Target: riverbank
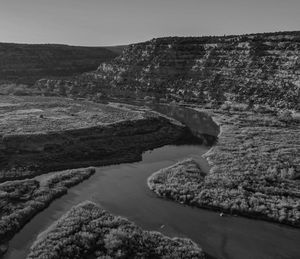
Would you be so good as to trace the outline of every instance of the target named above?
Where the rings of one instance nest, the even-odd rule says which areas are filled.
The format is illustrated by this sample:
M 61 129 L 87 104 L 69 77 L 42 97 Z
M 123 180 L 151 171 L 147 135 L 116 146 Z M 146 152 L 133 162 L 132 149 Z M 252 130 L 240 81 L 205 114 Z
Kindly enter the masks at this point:
M 163 169 L 152 175 L 148 180 L 149 187 L 159 195 L 190 205 L 204 208 L 217 209 L 225 212 L 287 224 L 296 227 L 300 227 L 300 184 L 298 179 L 299 175 L 300 149 L 299 122 L 289 124 L 279 121 L 274 115 L 258 114 L 247 112 L 226 112 L 214 110 L 204 110 L 211 114 L 215 120 L 221 127 L 218 143 L 204 155 L 211 166 L 209 173 L 199 182 L 195 182 L 194 176 L 188 172 L 192 162 L 182 162 L 183 169 L 177 172 L 178 164 L 170 168 Z M 195 188 L 189 187 L 196 184 Z
M 24 259 L 29 253 L 30 248 L 38 235 L 45 230 L 73 207 L 85 200 L 90 200 L 100 205 L 114 215 L 121 215 L 146 230 L 155 230 L 171 237 L 187 237 L 199 244 L 204 251 L 216 258 L 246 259 L 261 258 L 299 258 L 300 254 L 298 246 L 300 235 L 299 229 L 289 227 L 258 220 L 253 220 L 243 217 L 220 217 L 219 213 L 209 210 L 197 209 L 191 206 L 182 206 L 181 204 L 163 199 L 158 199 L 156 195 L 148 189 L 146 183 L 149 176 L 160 169 L 168 167 L 191 156 L 199 164 L 204 172 L 208 174 L 209 168 L 206 160 L 201 157 L 210 148 L 204 145 L 168 145 L 144 153 L 141 161 L 134 163 L 128 163 L 97 168 L 97 172 L 87 180 L 69 190 L 67 194 L 51 203 L 49 207 L 38 214 L 29 222 L 22 229 L 10 242 L 10 247 L 2 259 Z M 183 108 L 170 107 L 171 111 L 178 111 L 178 115 L 189 118 L 191 124 L 197 122 L 194 129 L 200 132 L 208 131 L 211 126 L 214 133 L 214 127 L 205 115 L 201 120 L 202 113 L 195 119 L 196 114 L 187 109 L 185 113 Z M 49 174 L 37 177 L 44 178 Z M 171 113 L 166 115 L 173 116 Z
M 137 161 L 141 159 L 142 152 L 168 144 L 177 143 L 184 143 L 194 139 L 193 135 L 186 126 L 151 111 L 140 109 L 130 109 L 126 107 L 116 107 L 109 105 L 98 104 L 86 101 L 78 101 L 62 98 L 36 97 L 8 97 L 3 98 L 0 109 L 0 127 L 2 134 L 0 141 L 0 156 L 1 160 L 0 182 L 19 179 L 30 178 L 47 172 L 91 166 L 100 166 L 119 163 Z
M 188 258 L 205 258 L 203 251 L 195 243 L 188 239 L 180 238 L 170 238 L 163 235 L 158 232 L 144 231 L 133 223 L 124 218 L 115 216 L 99 208 L 95 203 L 89 202 L 84 202 L 74 207 L 47 230 L 41 234 L 33 245 L 27 259 L 43 258 L 46 257 L 50 259 L 69 258 L 82 258 L 89 255 L 92 258 Z
M 89 178 L 93 174 L 95 173 L 95 168 L 88 168 L 84 169 L 70 170 L 56 173 L 43 180 L 31 179 L 7 182 L 0 184 L 0 206 L 1 210 L 0 215 L 0 246 L 3 254 L 6 252 L 9 240 L 29 221 L 38 213 L 48 207 L 51 202 L 56 199 L 67 193 L 68 189 L 69 188 Z

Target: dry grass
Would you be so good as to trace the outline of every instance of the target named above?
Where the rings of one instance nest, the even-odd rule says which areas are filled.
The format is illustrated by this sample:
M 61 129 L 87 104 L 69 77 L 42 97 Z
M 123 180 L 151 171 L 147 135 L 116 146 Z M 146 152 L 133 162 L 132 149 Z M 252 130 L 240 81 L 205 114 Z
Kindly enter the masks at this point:
M 25 134 L 67 130 L 91 127 L 126 120 L 130 120 L 142 118 L 142 113 L 138 111 L 134 111 L 85 101 L 77 101 L 70 99 L 66 99 L 57 97 L 53 98 L 49 97 L 33 97 L 25 96 L 21 97 L 9 96 L 0 96 L 0 131 L 3 134 Z

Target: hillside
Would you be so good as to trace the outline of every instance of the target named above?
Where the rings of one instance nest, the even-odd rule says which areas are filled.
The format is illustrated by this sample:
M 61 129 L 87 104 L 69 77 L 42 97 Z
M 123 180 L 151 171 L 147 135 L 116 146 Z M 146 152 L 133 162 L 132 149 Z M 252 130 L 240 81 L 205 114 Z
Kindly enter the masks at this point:
M 96 71 L 84 74 L 69 81 L 62 81 L 40 80 L 35 86 L 45 94 L 53 94 L 53 89 L 62 88 L 67 95 L 87 97 L 99 92 L 99 96 L 136 97 L 144 98 L 146 96 L 171 100 L 204 103 L 220 104 L 227 100 L 230 101 L 245 102 L 250 105 L 257 104 L 266 104 L 274 107 L 299 109 L 300 95 L 300 32 L 285 32 L 215 37 L 171 37 L 154 39 L 143 43 L 134 44 L 127 47 L 122 54 L 110 62 L 102 63 Z
M 21 83 L 33 83 L 37 80 L 43 77 L 71 76 L 96 69 L 100 63 L 108 61 L 120 54 L 122 47 L 78 47 L 65 45 L 47 44 L 26 44 L 0 43 L 0 82 L 11 81 Z

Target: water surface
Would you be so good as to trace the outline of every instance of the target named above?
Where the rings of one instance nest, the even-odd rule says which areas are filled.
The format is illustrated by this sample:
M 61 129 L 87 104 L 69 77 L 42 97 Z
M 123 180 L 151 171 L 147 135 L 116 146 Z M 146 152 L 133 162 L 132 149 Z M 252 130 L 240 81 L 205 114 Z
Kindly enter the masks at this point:
M 205 172 L 209 170 L 208 163 L 201 157 L 210 147 L 192 145 L 174 146 L 170 145 L 143 153 L 142 161 L 134 163 L 100 167 L 91 178 L 70 189 L 68 194 L 55 201 L 45 210 L 32 219 L 11 241 L 9 250 L 4 259 L 21 259 L 25 258 L 32 243 L 38 235 L 64 214 L 73 206 L 85 200 L 90 200 L 100 204 L 104 208 L 115 214 L 124 216 L 143 228 L 149 230 L 156 230 L 171 236 L 189 237 L 199 244 L 206 252 L 217 258 L 244 259 L 300 259 L 300 230 L 289 227 L 267 222 L 239 217 L 222 217 L 216 212 L 194 208 L 158 198 L 155 194 L 150 191 L 146 184 L 147 178 L 154 172 L 164 167 L 169 166 L 185 158 L 191 157 L 198 161 Z M 181 108 L 173 111 L 173 117 L 179 118 L 181 115 L 193 127 L 197 127 L 200 132 L 216 134 L 215 127 L 210 120 L 200 114 L 191 113 L 190 117 L 185 115 L 191 111 Z M 167 110 L 165 114 L 172 115 Z

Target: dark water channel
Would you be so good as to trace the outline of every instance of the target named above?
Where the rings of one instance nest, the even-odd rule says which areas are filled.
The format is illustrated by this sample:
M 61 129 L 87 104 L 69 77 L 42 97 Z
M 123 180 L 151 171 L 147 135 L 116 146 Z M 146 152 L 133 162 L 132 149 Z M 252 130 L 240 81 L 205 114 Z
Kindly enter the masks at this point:
M 9 250 L 4 259 L 21 259 L 25 258 L 32 243 L 38 235 L 73 206 L 85 200 L 90 200 L 100 204 L 104 208 L 115 214 L 124 216 L 133 221 L 138 225 L 147 230 L 156 230 L 171 236 L 189 237 L 199 244 L 207 253 L 217 258 L 244 259 L 300 259 L 300 230 L 267 222 L 239 217 L 220 217 L 219 213 L 186 206 L 170 201 L 160 199 L 147 188 L 146 181 L 151 174 L 161 168 L 169 166 L 182 159 L 191 157 L 198 161 L 205 172 L 210 169 L 206 161 L 202 156 L 210 148 L 206 146 L 189 145 L 175 146 L 170 145 L 150 151 L 144 153 L 142 161 L 134 163 L 109 166 L 98 168 L 96 174 L 86 181 L 70 189 L 67 195 L 55 201 L 45 210 L 32 219 L 11 241 Z M 200 113 L 184 108 L 165 106 L 155 107 L 155 109 L 183 121 L 193 129 L 201 133 L 214 135 L 218 135 L 218 128 L 214 125 L 209 117 Z

